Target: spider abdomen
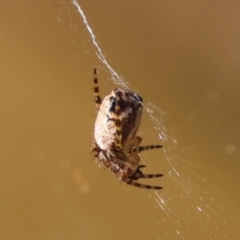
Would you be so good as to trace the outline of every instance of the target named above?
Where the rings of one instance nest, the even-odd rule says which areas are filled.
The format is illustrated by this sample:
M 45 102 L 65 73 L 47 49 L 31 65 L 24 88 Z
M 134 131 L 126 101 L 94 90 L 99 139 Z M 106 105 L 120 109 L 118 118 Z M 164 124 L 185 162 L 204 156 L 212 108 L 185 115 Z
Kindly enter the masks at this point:
M 100 107 L 95 124 L 94 136 L 97 143 L 100 148 L 104 150 L 112 149 L 115 147 L 117 127 L 116 129 L 116 121 L 118 121 L 121 127 L 122 133 L 122 138 L 121 140 L 123 144 L 128 141 L 135 137 L 137 131 L 140 125 L 142 113 L 142 98 L 136 94 L 130 91 L 121 89 L 115 89 L 108 95 L 104 99 Z

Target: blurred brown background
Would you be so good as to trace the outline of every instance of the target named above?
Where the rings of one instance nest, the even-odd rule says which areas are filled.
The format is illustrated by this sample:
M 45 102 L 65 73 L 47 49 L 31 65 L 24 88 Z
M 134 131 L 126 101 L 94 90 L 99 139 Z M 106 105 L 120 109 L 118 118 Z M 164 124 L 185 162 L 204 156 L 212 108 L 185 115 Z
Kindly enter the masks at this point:
M 140 182 L 164 186 L 163 190 L 157 192 L 135 188 L 121 183 L 107 171 L 102 171 L 92 159 L 90 152 L 95 116 L 95 108 L 92 86 L 92 69 L 98 66 L 102 97 L 116 86 L 107 67 L 96 56 L 97 51 L 75 6 L 68 0 L 4 1 L 0 3 L 0 164 L 0 240 L 30 240 L 127 239 L 240 239 L 240 203 L 240 161 L 239 157 L 240 121 L 240 1 L 156 1 L 125 1 L 96 1 L 78 0 L 102 50 L 113 69 L 129 83 L 129 87 L 143 97 L 146 108 L 140 132 L 144 144 L 163 144 L 165 149 L 146 152 L 141 155 L 147 166 L 146 173 L 165 173 L 164 178 Z M 164 138 L 159 140 L 159 134 Z

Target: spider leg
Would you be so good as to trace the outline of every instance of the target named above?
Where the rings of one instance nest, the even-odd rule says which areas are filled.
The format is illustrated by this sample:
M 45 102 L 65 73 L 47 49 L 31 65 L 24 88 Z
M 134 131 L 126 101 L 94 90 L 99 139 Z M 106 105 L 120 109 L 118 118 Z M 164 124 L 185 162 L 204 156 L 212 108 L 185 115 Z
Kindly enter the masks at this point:
M 142 146 L 134 147 L 128 150 L 129 155 L 131 153 L 139 153 L 143 151 L 148 150 L 159 148 L 163 148 L 162 147 L 161 145 L 149 145 L 145 146 Z
M 120 107 L 119 102 L 120 104 L 120 97 L 119 92 L 116 88 L 116 99 L 115 112 L 116 116 L 115 118 L 116 134 L 116 139 L 115 146 L 118 151 L 122 150 L 123 149 L 122 140 L 122 121 L 120 117 L 121 110 Z
M 132 185 L 136 187 L 138 187 L 148 189 L 153 189 L 158 190 L 163 188 L 159 186 L 157 186 L 147 185 L 135 182 L 136 181 L 131 180 L 129 181 L 125 181 L 127 184 Z
M 139 146 L 142 141 L 142 138 L 138 136 L 135 136 L 135 137 L 128 141 L 129 142 L 124 143 L 124 149 L 128 150 L 126 149 L 133 149 L 131 148 Z
M 164 175 L 162 174 L 141 174 L 143 175 L 139 178 L 154 178 L 161 177 Z
M 147 165 L 138 165 L 138 169 L 143 168 L 147 167 L 145 166 Z
M 131 176 L 130 178 L 133 180 L 138 180 L 140 178 L 154 178 L 161 177 L 164 175 L 162 174 L 145 174 L 141 172 L 140 168 L 147 167 L 144 165 L 139 165 L 135 171 Z
M 101 105 L 102 102 L 99 91 L 99 87 L 97 75 L 97 70 L 95 67 L 93 72 L 94 76 L 94 92 L 96 107 L 96 108 L 98 112 Z

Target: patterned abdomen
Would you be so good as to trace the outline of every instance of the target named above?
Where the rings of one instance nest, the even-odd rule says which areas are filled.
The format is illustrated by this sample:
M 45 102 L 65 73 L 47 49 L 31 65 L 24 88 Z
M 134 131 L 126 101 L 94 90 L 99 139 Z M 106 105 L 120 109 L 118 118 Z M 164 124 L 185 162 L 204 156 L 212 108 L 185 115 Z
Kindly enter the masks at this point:
M 121 126 L 121 135 L 122 133 L 121 142 L 123 145 L 135 137 L 137 131 L 140 125 L 142 113 L 142 98 L 136 94 L 130 91 L 121 89 L 114 89 L 110 94 L 105 97 L 98 112 L 97 119 L 96 119 L 94 135 L 97 145 L 103 150 L 115 149 L 116 135 L 117 130 L 118 132 L 117 125 Z

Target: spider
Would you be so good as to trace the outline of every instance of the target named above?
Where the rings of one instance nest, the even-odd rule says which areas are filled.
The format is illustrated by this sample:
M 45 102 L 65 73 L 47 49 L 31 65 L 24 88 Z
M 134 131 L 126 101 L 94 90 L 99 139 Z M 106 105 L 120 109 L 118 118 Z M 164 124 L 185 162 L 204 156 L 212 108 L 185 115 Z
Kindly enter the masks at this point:
M 99 160 L 100 164 L 107 168 L 121 180 L 130 185 L 142 188 L 151 189 L 162 189 L 162 187 L 142 184 L 137 182 L 138 179 L 143 178 L 149 178 L 162 177 L 164 174 L 146 174 L 142 173 L 141 168 L 147 167 L 144 165 L 139 165 L 140 159 L 139 153 L 148 149 L 161 148 L 161 145 L 140 146 L 142 139 L 138 136 L 136 134 L 141 122 L 142 110 L 142 98 L 135 93 L 128 90 L 118 88 L 114 89 L 109 95 L 107 95 L 102 102 L 100 95 L 97 74 L 97 70 L 95 67 L 94 72 L 94 91 L 97 114 L 97 118 L 95 123 L 94 136 L 94 141 L 92 149 L 92 153 L 95 158 Z

